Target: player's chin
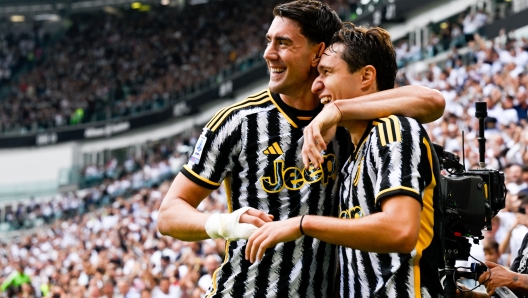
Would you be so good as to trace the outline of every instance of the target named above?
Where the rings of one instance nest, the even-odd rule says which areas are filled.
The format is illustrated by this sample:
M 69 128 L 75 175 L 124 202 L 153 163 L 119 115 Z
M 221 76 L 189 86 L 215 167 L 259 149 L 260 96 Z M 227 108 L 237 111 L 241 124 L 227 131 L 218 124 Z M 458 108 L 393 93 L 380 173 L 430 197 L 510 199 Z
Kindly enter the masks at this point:
M 278 93 L 278 94 L 282 93 L 283 90 L 282 85 L 280 82 L 278 82 L 270 80 L 269 84 L 268 85 L 269 90 L 273 93 Z
M 269 88 L 271 92 L 280 94 L 284 94 L 286 93 L 287 85 L 283 77 L 279 78 L 276 78 L 270 77 L 270 80 L 268 84 L 268 88 Z

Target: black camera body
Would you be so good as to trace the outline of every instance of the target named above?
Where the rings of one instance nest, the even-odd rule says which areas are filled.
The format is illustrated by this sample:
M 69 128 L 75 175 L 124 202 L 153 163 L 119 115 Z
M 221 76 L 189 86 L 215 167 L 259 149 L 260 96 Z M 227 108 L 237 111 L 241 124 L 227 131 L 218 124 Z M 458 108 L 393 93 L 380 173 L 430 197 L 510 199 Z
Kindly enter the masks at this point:
M 483 169 L 478 169 L 447 176 L 442 176 L 440 181 L 441 187 L 441 194 L 443 198 L 444 206 L 444 222 L 446 230 L 446 238 L 454 234 L 472 238 L 482 239 L 482 229 L 491 230 L 491 218 L 497 214 L 505 205 L 504 173 L 495 170 Z
M 443 204 L 444 224 L 444 239 L 446 265 L 454 264 L 455 260 L 468 260 L 471 247 L 470 238 L 476 244 L 483 238 L 482 229 L 491 230 L 491 220 L 505 205 L 505 198 L 504 173 L 496 170 L 486 169 L 479 169 L 464 171 L 463 167 L 459 162 L 458 156 L 444 150 L 440 146 L 434 145 L 442 168 L 450 172 L 449 176 L 440 176 L 440 192 Z
M 484 157 L 485 148 L 484 127 L 484 120 L 487 115 L 487 107 L 485 102 L 476 102 L 476 116 L 479 120 L 479 168 L 466 171 L 464 165 L 460 164 L 460 159 L 457 155 L 443 150 L 442 146 L 434 145 L 442 169 L 446 170 L 450 175 L 440 177 L 440 193 L 443 206 L 444 222 L 444 236 L 443 240 L 445 252 L 445 291 L 446 297 L 455 297 L 456 286 L 455 281 L 459 275 L 454 267 L 456 260 L 468 260 L 471 247 L 470 238 L 476 245 L 483 239 L 482 230 L 491 230 L 491 220 L 505 205 L 506 188 L 504 182 L 504 173 L 496 170 L 485 168 Z

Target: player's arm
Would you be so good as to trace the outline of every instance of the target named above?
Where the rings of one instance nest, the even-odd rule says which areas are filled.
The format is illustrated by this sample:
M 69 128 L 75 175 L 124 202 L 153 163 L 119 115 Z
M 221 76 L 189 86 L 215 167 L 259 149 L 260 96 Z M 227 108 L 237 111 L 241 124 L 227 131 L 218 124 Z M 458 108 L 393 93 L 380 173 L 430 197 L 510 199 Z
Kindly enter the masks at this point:
M 414 198 L 404 195 L 396 195 L 385 199 L 381 203 L 382 212 L 377 213 L 357 219 L 343 219 L 311 215 L 304 216 L 302 226 L 304 234 L 329 243 L 370 252 L 387 253 L 393 252 L 408 253 L 412 251 L 416 245 L 420 226 L 421 204 Z M 266 249 L 272 247 L 278 243 L 292 241 L 302 236 L 300 229 L 300 216 L 284 221 L 267 223 L 251 235 L 248 241 L 246 249 L 246 258 L 253 262 L 261 259 Z
M 323 110 L 318 114 L 304 130 L 304 142 L 302 151 L 303 157 L 303 164 L 308 168 L 310 160 L 316 166 L 322 162 L 320 154 L 321 150 L 326 150 L 326 145 L 333 137 L 335 133 L 335 128 L 341 121 L 362 119 L 366 120 L 387 117 L 391 115 L 399 115 L 416 119 L 418 122 L 425 123 L 431 122 L 438 119 L 443 115 L 445 106 L 445 101 L 441 93 L 436 90 L 421 86 L 406 86 L 382 91 L 350 99 L 338 100 L 334 100 L 325 106 Z
M 437 90 L 421 86 L 404 86 L 402 87 L 386 90 L 350 99 L 333 101 L 342 113 L 342 120 L 366 120 L 390 116 L 391 115 L 398 115 L 413 118 L 422 123 L 426 123 L 434 121 L 443 116 L 445 105 L 445 101 L 442 94 Z
M 160 206 L 158 220 L 158 228 L 161 234 L 173 237 L 181 240 L 192 241 L 207 239 L 209 237 L 205 230 L 205 223 L 210 215 L 200 212 L 196 209 L 200 202 L 210 194 L 212 190 L 200 186 L 191 181 L 180 172 L 174 180 Z
M 193 182 L 180 172 L 176 177 L 161 204 L 158 219 L 158 228 L 161 234 L 169 236 L 186 241 L 195 241 L 210 238 L 228 238 L 238 233 L 246 233 L 250 227 L 248 225 L 259 227 L 265 223 L 271 221 L 272 217 L 256 209 L 249 209 L 241 214 L 231 213 L 233 214 L 204 214 L 196 209 L 200 202 L 210 194 L 212 190 L 201 186 Z M 211 236 L 211 229 L 217 229 L 212 233 L 216 233 L 219 229 L 226 232 L 219 232 L 223 235 L 217 235 Z M 220 219 L 210 218 L 212 216 L 224 216 Z

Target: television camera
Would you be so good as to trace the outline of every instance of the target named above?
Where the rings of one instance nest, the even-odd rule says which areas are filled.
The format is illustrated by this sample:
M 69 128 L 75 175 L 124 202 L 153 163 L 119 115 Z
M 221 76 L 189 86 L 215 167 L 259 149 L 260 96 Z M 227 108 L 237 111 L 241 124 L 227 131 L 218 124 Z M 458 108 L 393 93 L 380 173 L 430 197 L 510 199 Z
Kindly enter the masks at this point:
M 478 137 L 479 149 L 479 162 L 478 169 L 465 170 L 465 165 L 460 163 L 460 159 L 457 155 L 443 150 L 441 146 L 435 145 L 441 168 L 447 171 L 449 175 L 440 177 L 440 192 L 442 197 L 444 217 L 445 278 L 444 283 L 446 297 L 455 297 L 456 287 L 456 280 L 462 277 L 467 277 L 472 273 L 476 275 L 483 272 L 482 266 L 472 266 L 472 272 L 467 272 L 457 271 L 455 267 L 456 260 L 468 260 L 471 247 L 470 240 L 476 244 L 485 237 L 481 234 L 483 229 L 491 230 L 491 220 L 505 205 L 505 199 L 506 189 L 504 183 L 504 172 L 485 168 L 485 154 L 484 121 L 487 116 L 487 107 L 486 102 L 477 102 L 475 115 L 479 121 L 479 133 Z

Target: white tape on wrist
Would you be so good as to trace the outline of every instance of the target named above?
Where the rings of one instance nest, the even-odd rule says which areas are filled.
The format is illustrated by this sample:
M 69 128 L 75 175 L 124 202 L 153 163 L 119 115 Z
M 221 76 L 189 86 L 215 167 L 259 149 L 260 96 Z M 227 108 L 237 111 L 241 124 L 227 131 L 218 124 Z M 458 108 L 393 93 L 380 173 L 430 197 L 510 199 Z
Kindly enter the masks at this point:
M 251 224 L 239 222 L 241 215 L 248 210 L 254 208 L 248 207 L 243 207 L 231 213 L 212 214 L 208 219 L 205 224 L 205 229 L 207 233 L 212 239 L 221 238 L 231 241 L 242 239 L 248 239 L 254 231 L 258 229 L 257 227 Z

